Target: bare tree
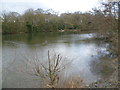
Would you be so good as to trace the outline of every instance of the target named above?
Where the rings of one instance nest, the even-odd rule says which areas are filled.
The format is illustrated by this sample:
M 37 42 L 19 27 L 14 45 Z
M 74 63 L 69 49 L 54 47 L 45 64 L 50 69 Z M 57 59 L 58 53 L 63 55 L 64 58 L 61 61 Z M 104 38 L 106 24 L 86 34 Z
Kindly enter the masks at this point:
M 28 73 L 30 74 L 41 78 L 43 82 L 46 81 L 44 84 L 44 87 L 46 87 L 46 86 L 50 88 L 55 88 L 59 81 L 60 77 L 59 76 L 59 72 L 60 74 L 61 70 L 65 69 L 65 68 L 69 63 L 70 62 L 64 63 L 66 62 L 62 60 L 64 60 L 60 54 L 54 54 L 51 58 L 50 53 L 48 50 L 47 58 L 47 62 L 44 63 L 43 61 L 42 64 L 38 58 L 34 58 L 34 60 L 31 60 L 27 58 L 25 59 L 29 62 L 27 62 L 28 64 L 34 66 L 32 67 L 33 71 L 32 69 L 33 72 L 29 71 Z

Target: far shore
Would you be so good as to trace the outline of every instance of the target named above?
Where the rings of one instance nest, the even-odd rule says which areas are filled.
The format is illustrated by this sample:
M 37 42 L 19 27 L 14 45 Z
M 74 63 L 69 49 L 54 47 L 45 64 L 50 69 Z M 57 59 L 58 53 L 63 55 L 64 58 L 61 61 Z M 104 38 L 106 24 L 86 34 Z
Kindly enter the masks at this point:
M 61 29 L 61 30 L 56 30 L 56 31 L 39 31 L 39 32 L 46 32 L 47 33 L 48 32 L 49 33 L 49 32 L 88 32 L 89 33 L 89 32 L 94 32 L 95 30 L 65 29 L 63 30 Z M 15 33 L 15 32 L 14 33 L 12 32 L 12 33 L 2 33 L 2 35 L 7 35 L 7 34 L 23 34 L 23 33 L 36 33 L 36 32 L 33 31 L 33 32 L 17 32 Z M 38 33 L 38 32 L 37 33 Z

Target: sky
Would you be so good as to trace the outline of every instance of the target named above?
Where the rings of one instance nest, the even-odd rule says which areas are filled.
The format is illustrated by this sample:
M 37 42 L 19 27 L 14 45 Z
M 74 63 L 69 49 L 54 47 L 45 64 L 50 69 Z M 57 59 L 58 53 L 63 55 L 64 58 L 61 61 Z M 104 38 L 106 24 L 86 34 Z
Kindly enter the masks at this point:
M 8 12 L 9 11 L 14 11 L 20 13 L 24 13 L 24 11 L 30 8 L 33 8 L 34 10 L 38 8 L 40 8 L 44 10 L 51 9 L 52 9 L 57 12 L 61 13 L 68 12 L 72 12 L 79 11 L 84 12 L 89 11 L 93 8 L 98 4 L 98 0 L 0 0 L 0 5 L 1 7 L 0 12 L 4 11 Z

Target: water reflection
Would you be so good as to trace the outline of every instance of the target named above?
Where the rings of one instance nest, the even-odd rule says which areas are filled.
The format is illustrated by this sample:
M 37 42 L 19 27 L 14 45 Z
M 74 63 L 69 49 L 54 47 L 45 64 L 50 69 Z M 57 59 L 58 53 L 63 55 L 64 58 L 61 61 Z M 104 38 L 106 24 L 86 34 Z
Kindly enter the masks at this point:
M 28 42 L 30 42 L 32 40 L 33 36 L 33 34 L 31 32 L 28 36 Z

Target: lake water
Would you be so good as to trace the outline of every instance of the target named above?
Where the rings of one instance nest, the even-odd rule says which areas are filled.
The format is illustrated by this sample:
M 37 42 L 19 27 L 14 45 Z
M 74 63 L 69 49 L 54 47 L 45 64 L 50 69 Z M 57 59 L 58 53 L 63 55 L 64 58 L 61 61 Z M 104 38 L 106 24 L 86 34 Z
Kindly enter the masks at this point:
M 91 33 L 87 34 L 73 34 L 53 33 L 36 33 L 34 34 L 23 34 L 7 35 L 3 35 L 2 57 L 2 64 L 3 68 L 2 77 L 3 88 L 37 88 L 41 87 L 41 85 L 42 81 L 37 77 L 33 75 L 28 74 L 27 71 L 29 71 L 33 68 L 34 64 L 33 62 L 29 67 L 25 66 L 30 62 L 26 62 L 28 58 L 31 62 L 35 58 L 37 57 L 40 61 L 44 63 L 47 59 L 47 53 L 49 49 L 50 53 L 51 54 L 55 54 L 53 53 L 60 54 L 62 57 L 64 62 L 69 62 L 69 65 L 63 70 L 61 74 L 61 78 L 64 79 L 68 78 L 72 76 L 77 76 L 84 80 L 84 84 L 88 85 L 102 78 L 106 78 L 110 76 L 114 70 L 106 64 L 105 65 L 104 60 L 101 60 L 102 57 L 107 56 L 108 56 L 110 52 L 109 53 L 108 49 L 111 45 L 102 41 L 96 41 L 90 38 L 94 38 L 95 34 Z M 109 72 L 105 73 L 104 72 L 106 69 L 106 67 L 108 71 Z M 109 56 L 105 59 L 109 60 Z

